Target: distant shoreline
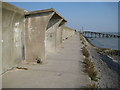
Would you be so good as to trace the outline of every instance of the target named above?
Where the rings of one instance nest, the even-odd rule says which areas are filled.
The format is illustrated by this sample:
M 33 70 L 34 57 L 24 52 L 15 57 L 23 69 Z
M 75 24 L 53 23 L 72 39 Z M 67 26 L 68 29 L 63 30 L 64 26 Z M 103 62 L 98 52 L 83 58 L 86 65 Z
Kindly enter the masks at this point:
M 91 60 L 94 62 L 96 70 L 98 71 L 98 78 L 99 78 L 97 82 L 96 83 L 100 88 L 104 88 L 109 87 L 107 88 L 113 87 L 118 88 L 120 87 L 118 83 L 118 81 L 119 83 L 118 78 L 120 74 L 120 68 L 119 70 L 120 66 L 118 69 L 118 63 L 116 63 L 115 64 L 114 59 L 111 58 L 106 55 L 103 55 L 98 52 L 97 52 L 96 48 L 97 49 L 103 50 L 90 43 L 90 41 L 85 37 L 81 34 L 80 36 L 82 36 L 82 39 L 80 40 L 84 40 L 82 42 L 86 45 L 89 52 L 90 52 Z
M 101 48 L 96 46 L 89 41 L 87 37 L 83 36 L 90 45 L 94 48 L 103 50 L 107 50 L 112 52 L 116 52 L 120 53 L 120 50 L 116 50 L 108 48 Z M 110 59 L 114 59 L 114 57 L 110 56 L 112 55 L 106 54 L 108 56 L 112 58 Z M 120 54 L 118 55 L 119 57 L 120 55 Z
M 113 61 L 119 64 L 120 66 L 120 56 L 118 55 L 114 55 L 113 53 L 113 56 L 105 53 L 105 51 L 108 51 L 108 53 L 112 52 L 116 53 L 114 52 L 120 53 L 120 50 L 116 50 L 105 48 L 100 48 L 92 44 L 88 39 L 87 37 L 86 39 L 86 37 L 82 35 L 87 43 L 90 44 L 88 45 L 92 47 L 90 48 L 94 48 L 96 52 L 111 59 Z
M 92 38 L 86 37 L 84 36 L 88 42 L 94 46 L 94 47 L 99 48 L 110 49 L 120 51 L 119 45 L 117 44 L 119 44 L 118 40 L 119 42 L 120 38 Z
M 92 47 L 97 48 L 97 47 L 90 42 L 87 37 L 83 36 L 86 40 Z

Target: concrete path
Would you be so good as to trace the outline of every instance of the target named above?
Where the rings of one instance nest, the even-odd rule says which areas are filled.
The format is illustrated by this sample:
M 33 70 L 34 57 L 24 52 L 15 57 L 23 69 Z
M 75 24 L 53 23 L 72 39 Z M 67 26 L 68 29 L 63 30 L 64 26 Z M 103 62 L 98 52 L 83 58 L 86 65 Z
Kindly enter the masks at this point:
M 27 69 L 29 70 L 12 70 L 8 72 L 3 75 L 3 88 L 82 88 L 87 86 L 88 83 L 89 85 L 89 80 L 88 75 L 83 72 L 83 56 L 80 50 L 81 50 L 82 45 L 79 39 L 79 35 L 76 35 L 68 39 L 64 42 L 63 47 L 58 53 L 53 54 L 49 54 L 47 57 L 47 64 L 40 65 L 38 64 L 24 64 L 20 66 L 25 67 L 29 68 Z

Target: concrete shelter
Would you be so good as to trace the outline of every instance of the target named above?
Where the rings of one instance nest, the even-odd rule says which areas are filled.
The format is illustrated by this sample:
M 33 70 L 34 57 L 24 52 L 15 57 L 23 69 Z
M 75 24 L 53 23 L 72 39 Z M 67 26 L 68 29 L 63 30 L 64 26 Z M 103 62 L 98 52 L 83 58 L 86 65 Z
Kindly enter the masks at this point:
M 55 51 L 56 47 L 56 39 L 57 35 L 56 37 L 57 28 L 64 24 L 66 21 L 65 19 L 52 8 L 50 9 L 36 11 L 28 12 L 25 13 L 26 20 L 25 27 L 26 25 L 25 30 L 25 58 L 26 60 L 32 62 L 30 61 L 34 61 L 39 57 L 43 62 L 45 61 L 46 53 L 48 52 Z
M 2 34 L 1 47 L 1 52 L 2 60 L 0 61 L 2 64 L 2 69 L 0 69 L 0 74 L 14 67 L 15 67 L 23 61 L 29 62 L 29 63 L 33 62 L 37 62 L 37 59 L 41 60 L 43 63 L 46 62 L 46 55 L 49 53 L 54 53 L 58 51 L 61 48 L 63 36 L 68 35 L 64 33 L 66 31 L 62 29 L 64 28 L 64 26 L 67 21 L 57 12 L 52 8 L 43 10 L 33 11 L 30 12 L 17 7 L 8 3 L 4 2 L 2 2 L 2 31 L 0 34 Z

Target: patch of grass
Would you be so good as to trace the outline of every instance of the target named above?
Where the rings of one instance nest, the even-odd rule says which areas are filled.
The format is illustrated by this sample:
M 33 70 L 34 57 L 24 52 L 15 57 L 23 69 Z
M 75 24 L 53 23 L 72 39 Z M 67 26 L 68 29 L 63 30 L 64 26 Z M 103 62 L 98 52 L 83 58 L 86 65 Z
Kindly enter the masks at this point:
M 98 90 L 98 86 L 95 84 L 89 84 L 88 87 L 89 88 L 92 90 Z
M 83 40 L 81 41 L 86 42 L 83 37 L 81 33 L 80 36 L 80 40 Z
M 92 67 L 93 69 L 94 67 L 93 61 L 92 63 L 88 58 L 85 58 L 84 61 L 85 65 L 86 63 L 86 68 Z
M 90 55 L 86 47 L 83 47 L 82 50 L 83 55 L 87 57 L 91 56 Z
M 81 42 L 82 40 L 82 45 L 83 43 L 86 47 L 87 46 L 86 42 L 87 43 L 83 35 L 80 33 L 79 37 L 80 35 L 80 38 Z
M 80 40 L 83 40 L 82 34 L 79 34 L 80 38 Z
M 104 48 L 96 48 L 96 51 L 101 53 L 102 52 L 108 51 L 108 49 Z
M 82 43 L 83 44 L 84 44 L 83 40 Z
M 85 57 L 84 61 L 85 65 L 85 71 L 89 76 L 91 79 L 92 80 L 97 81 L 97 76 L 98 74 L 96 70 L 95 72 L 95 67 L 93 62 L 89 59 L 90 54 L 86 47 L 86 42 L 81 34 L 80 35 L 80 40 L 82 40 L 82 44 L 84 44 L 84 47 L 82 47 L 82 52 Z
M 91 79 L 92 80 L 97 81 L 97 76 L 98 74 L 96 70 L 95 72 L 94 64 L 95 63 L 91 62 L 91 60 L 87 58 L 84 59 L 85 67 L 85 72 L 88 73 L 88 74 Z
M 96 51 L 100 53 L 100 54 L 107 55 L 120 56 L 120 50 L 115 50 L 103 48 L 96 48 Z

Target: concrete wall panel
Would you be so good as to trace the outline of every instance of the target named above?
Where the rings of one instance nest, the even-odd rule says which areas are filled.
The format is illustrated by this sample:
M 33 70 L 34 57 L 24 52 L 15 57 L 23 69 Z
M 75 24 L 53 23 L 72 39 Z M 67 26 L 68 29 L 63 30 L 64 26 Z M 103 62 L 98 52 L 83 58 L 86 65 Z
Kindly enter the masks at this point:
M 0 0 L 0 74 L 2 74 L 2 2 Z M 0 85 L 1 85 L 1 84 L 0 83 Z
M 49 20 L 53 14 L 54 13 L 44 13 L 42 14 L 37 15 L 33 16 L 35 15 L 26 18 L 26 22 L 25 27 L 26 25 L 25 32 L 25 56 L 26 54 L 25 58 L 27 61 L 32 62 L 37 62 L 35 61 L 37 57 L 40 58 L 44 63 L 45 59 L 45 33 L 47 26 L 47 25 L 49 21 Z
M 62 36 L 63 41 L 64 40 L 74 35 L 75 34 L 75 30 L 70 28 L 66 26 L 63 27 Z
M 2 9 L 2 23 L 2 32 L 0 32 L 0 36 L 3 38 L 0 37 L 0 39 L 2 43 L 0 43 L 0 51 L 1 49 L 0 56 L 2 57 L 3 65 L 3 72 L 6 71 L 8 70 L 6 69 L 10 69 L 21 62 L 21 61 L 25 59 L 28 62 L 37 62 L 36 59 L 39 58 L 44 62 L 46 58 L 46 53 L 51 52 L 56 52 L 60 46 L 62 42 L 62 33 L 63 29 L 62 25 L 66 22 L 56 11 L 52 9 L 36 11 L 32 12 L 25 12 L 24 10 L 10 4 L 3 2 Z
M 2 36 L 3 40 L 2 51 L 2 55 L 3 59 L 2 57 L 3 65 L 3 72 L 17 64 L 22 61 L 22 47 L 21 38 L 21 34 L 24 30 L 23 31 L 24 27 L 24 10 L 21 9 L 7 3 L 3 2 L 2 5 Z
M 56 41 L 56 46 L 58 52 L 59 50 L 62 46 L 62 35 L 63 25 L 61 26 L 59 26 L 57 30 Z
M 62 20 L 63 19 L 59 19 L 59 22 L 58 19 L 54 19 L 53 17 L 53 21 L 57 21 L 58 22 L 54 22 L 56 23 L 50 27 L 50 28 L 46 30 L 46 40 L 45 38 L 46 42 L 46 53 L 52 52 L 52 53 L 56 52 L 56 39 L 57 31 L 58 27 Z

